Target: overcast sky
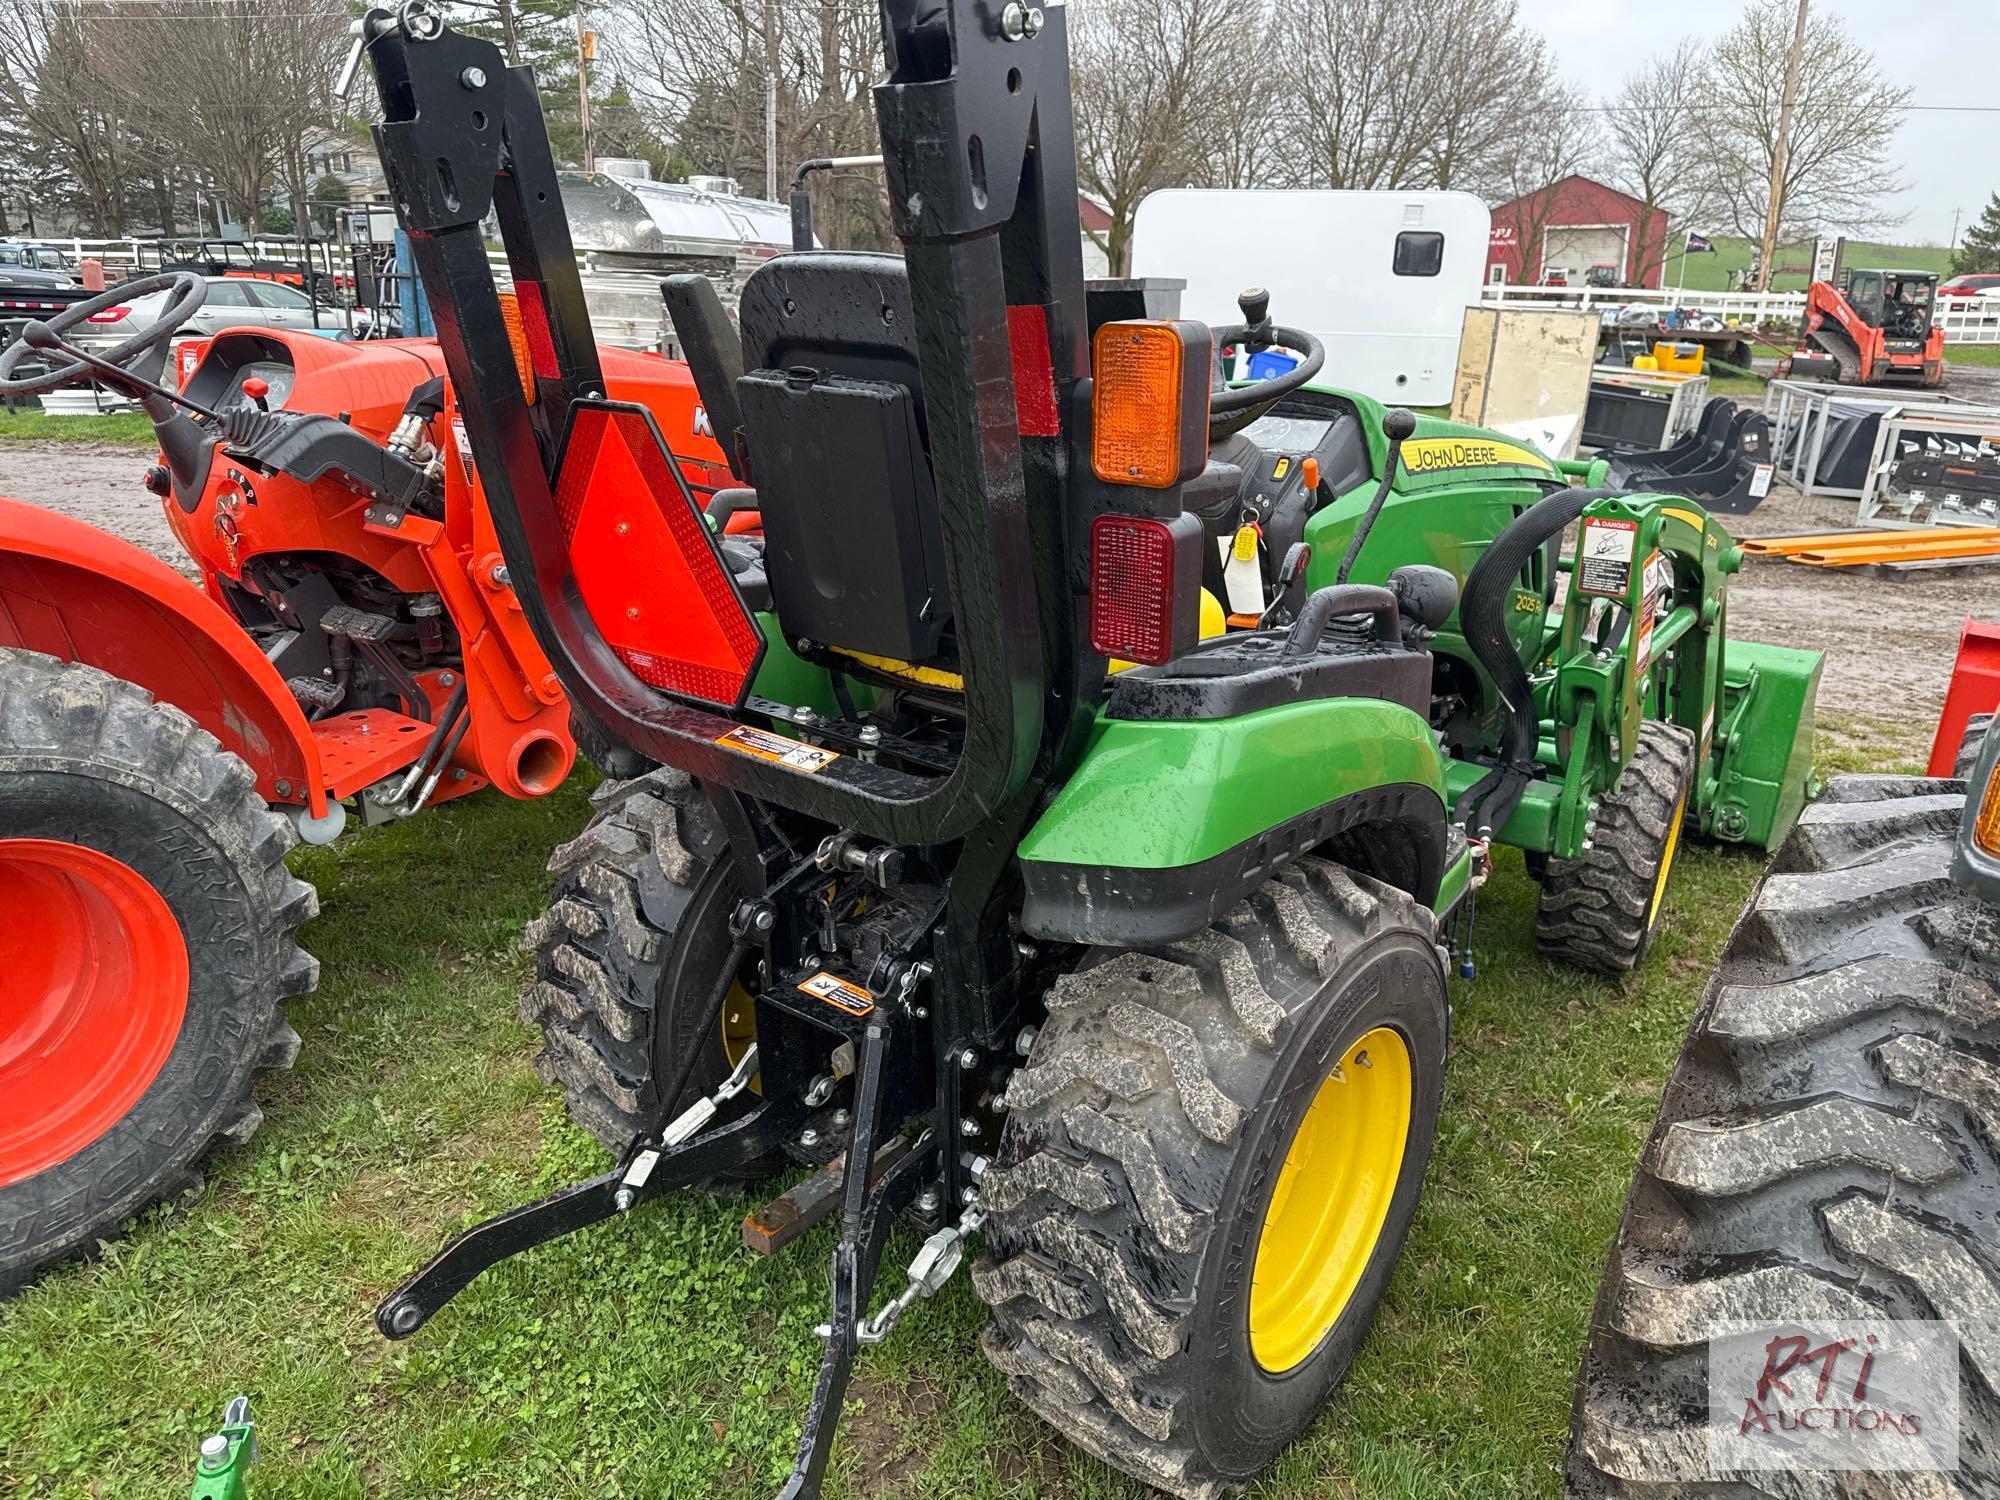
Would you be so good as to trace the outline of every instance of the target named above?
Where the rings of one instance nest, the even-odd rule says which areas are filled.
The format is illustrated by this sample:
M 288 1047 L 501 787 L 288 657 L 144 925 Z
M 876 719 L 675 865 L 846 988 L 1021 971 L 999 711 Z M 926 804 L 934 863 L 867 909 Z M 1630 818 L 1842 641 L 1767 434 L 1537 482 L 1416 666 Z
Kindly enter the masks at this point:
M 1885 77 L 1918 90 L 1912 103 L 1994 106 L 2000 99 L 1990 85 L 1992 59 L 2000 55 L 2000 3 L 1990 0 L 1812 0 L 1814 13 L 1837 16 L 1854 39 L 1871 48 Z M 1745 8 L 1741 0 L 1518 0 L 1523 19 L 1549 36 L 1568 76 L 1601 96 L 1612 91 L 1649 56 L 1669 51 L 1682 35 L 1713 41 L 1731 27 Z M 1890 243 L 1948 243 L 1955 209 L 1963 210 L 1961 225 L 1975 218 L 2000 183 L 2000 114 L 1906 113 L 1892 147 L 1893 160 L 1907 188 L 1893 199 L 1892 211 L 1906 216 L 1902 224 L 1882 237 Z

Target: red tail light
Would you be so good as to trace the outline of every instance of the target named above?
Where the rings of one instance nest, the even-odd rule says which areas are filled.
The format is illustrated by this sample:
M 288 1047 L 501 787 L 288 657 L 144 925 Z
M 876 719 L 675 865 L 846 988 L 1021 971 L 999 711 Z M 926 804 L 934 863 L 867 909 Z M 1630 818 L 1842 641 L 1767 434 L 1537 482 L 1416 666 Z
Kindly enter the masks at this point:
M 1198 518 L 1187 514 L 1163 519 L 1106 513 L 1092 523 L 1090 569 L 1091 649 L 1104 656 L 1146 665 L 1162 665 L 1197 639 L 1202 529 Z
M 122 320 L 130 314 L 131 310 L 129 306 L 120 305 L 112 307 L 91 315 L 87 321 L 94 323 L 114 323 Z

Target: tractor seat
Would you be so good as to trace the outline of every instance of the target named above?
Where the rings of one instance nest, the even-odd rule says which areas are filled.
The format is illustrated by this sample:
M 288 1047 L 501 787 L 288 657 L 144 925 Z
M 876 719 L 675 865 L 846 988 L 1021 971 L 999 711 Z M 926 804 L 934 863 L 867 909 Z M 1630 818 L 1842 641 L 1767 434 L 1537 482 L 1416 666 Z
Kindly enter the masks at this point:
M 785 633 L 853 655 L 917 667 L 955 670 L 941 523 L 931 468 L 908 277 L 902 258 L 877 254 L 806 252 L 777 257 L 761 266 L 744 285 L 739 306 L 744 372 L 735 383 L 764 533 L 764 563 L 773 605 Z

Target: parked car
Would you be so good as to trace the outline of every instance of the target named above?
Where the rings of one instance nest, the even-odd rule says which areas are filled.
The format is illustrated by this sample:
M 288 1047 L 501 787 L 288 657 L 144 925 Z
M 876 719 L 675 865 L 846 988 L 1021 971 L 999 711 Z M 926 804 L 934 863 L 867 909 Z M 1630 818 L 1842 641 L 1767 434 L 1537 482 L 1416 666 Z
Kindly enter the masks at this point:
M 1976 273 L 1966 273 L 1949 278 L 1938 286 L 1936 296 L 1939 302 L 2000 296 L 2000 274 Z
M 208 277 L 208 296 L 203 306 L 180 331 L 178 339 L 206 337 L 229 327 L 258 326 L 306 330 L 321 329 L 330 337 L 337 332 L 338 316 L 319 308 L 316 322 L 314 302 L 301 290 L 274 282 L 238 277 Z M 160 317 L 169 294 L 163 290 L 111 308 L 90 318 L 73 336 L 78 347 L 94 351 L 117 345 L 132 330 Z

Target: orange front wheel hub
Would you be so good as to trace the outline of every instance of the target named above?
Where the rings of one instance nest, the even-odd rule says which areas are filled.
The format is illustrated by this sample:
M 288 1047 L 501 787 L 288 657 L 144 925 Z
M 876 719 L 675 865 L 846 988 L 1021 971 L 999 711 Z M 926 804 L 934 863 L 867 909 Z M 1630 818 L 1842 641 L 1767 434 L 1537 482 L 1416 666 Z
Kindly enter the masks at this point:
M 129 1114 L 162 1069 L 181 1030 L 188 998 L 189 960 L 181 927 L 161 893 L 129 864 L 89 847 L 55 840 L 0 838 L 0 959 L 0 1095 L 10 1106 L 0 1118 L 0 1188 L 26 1180 L 83 1151 Z

